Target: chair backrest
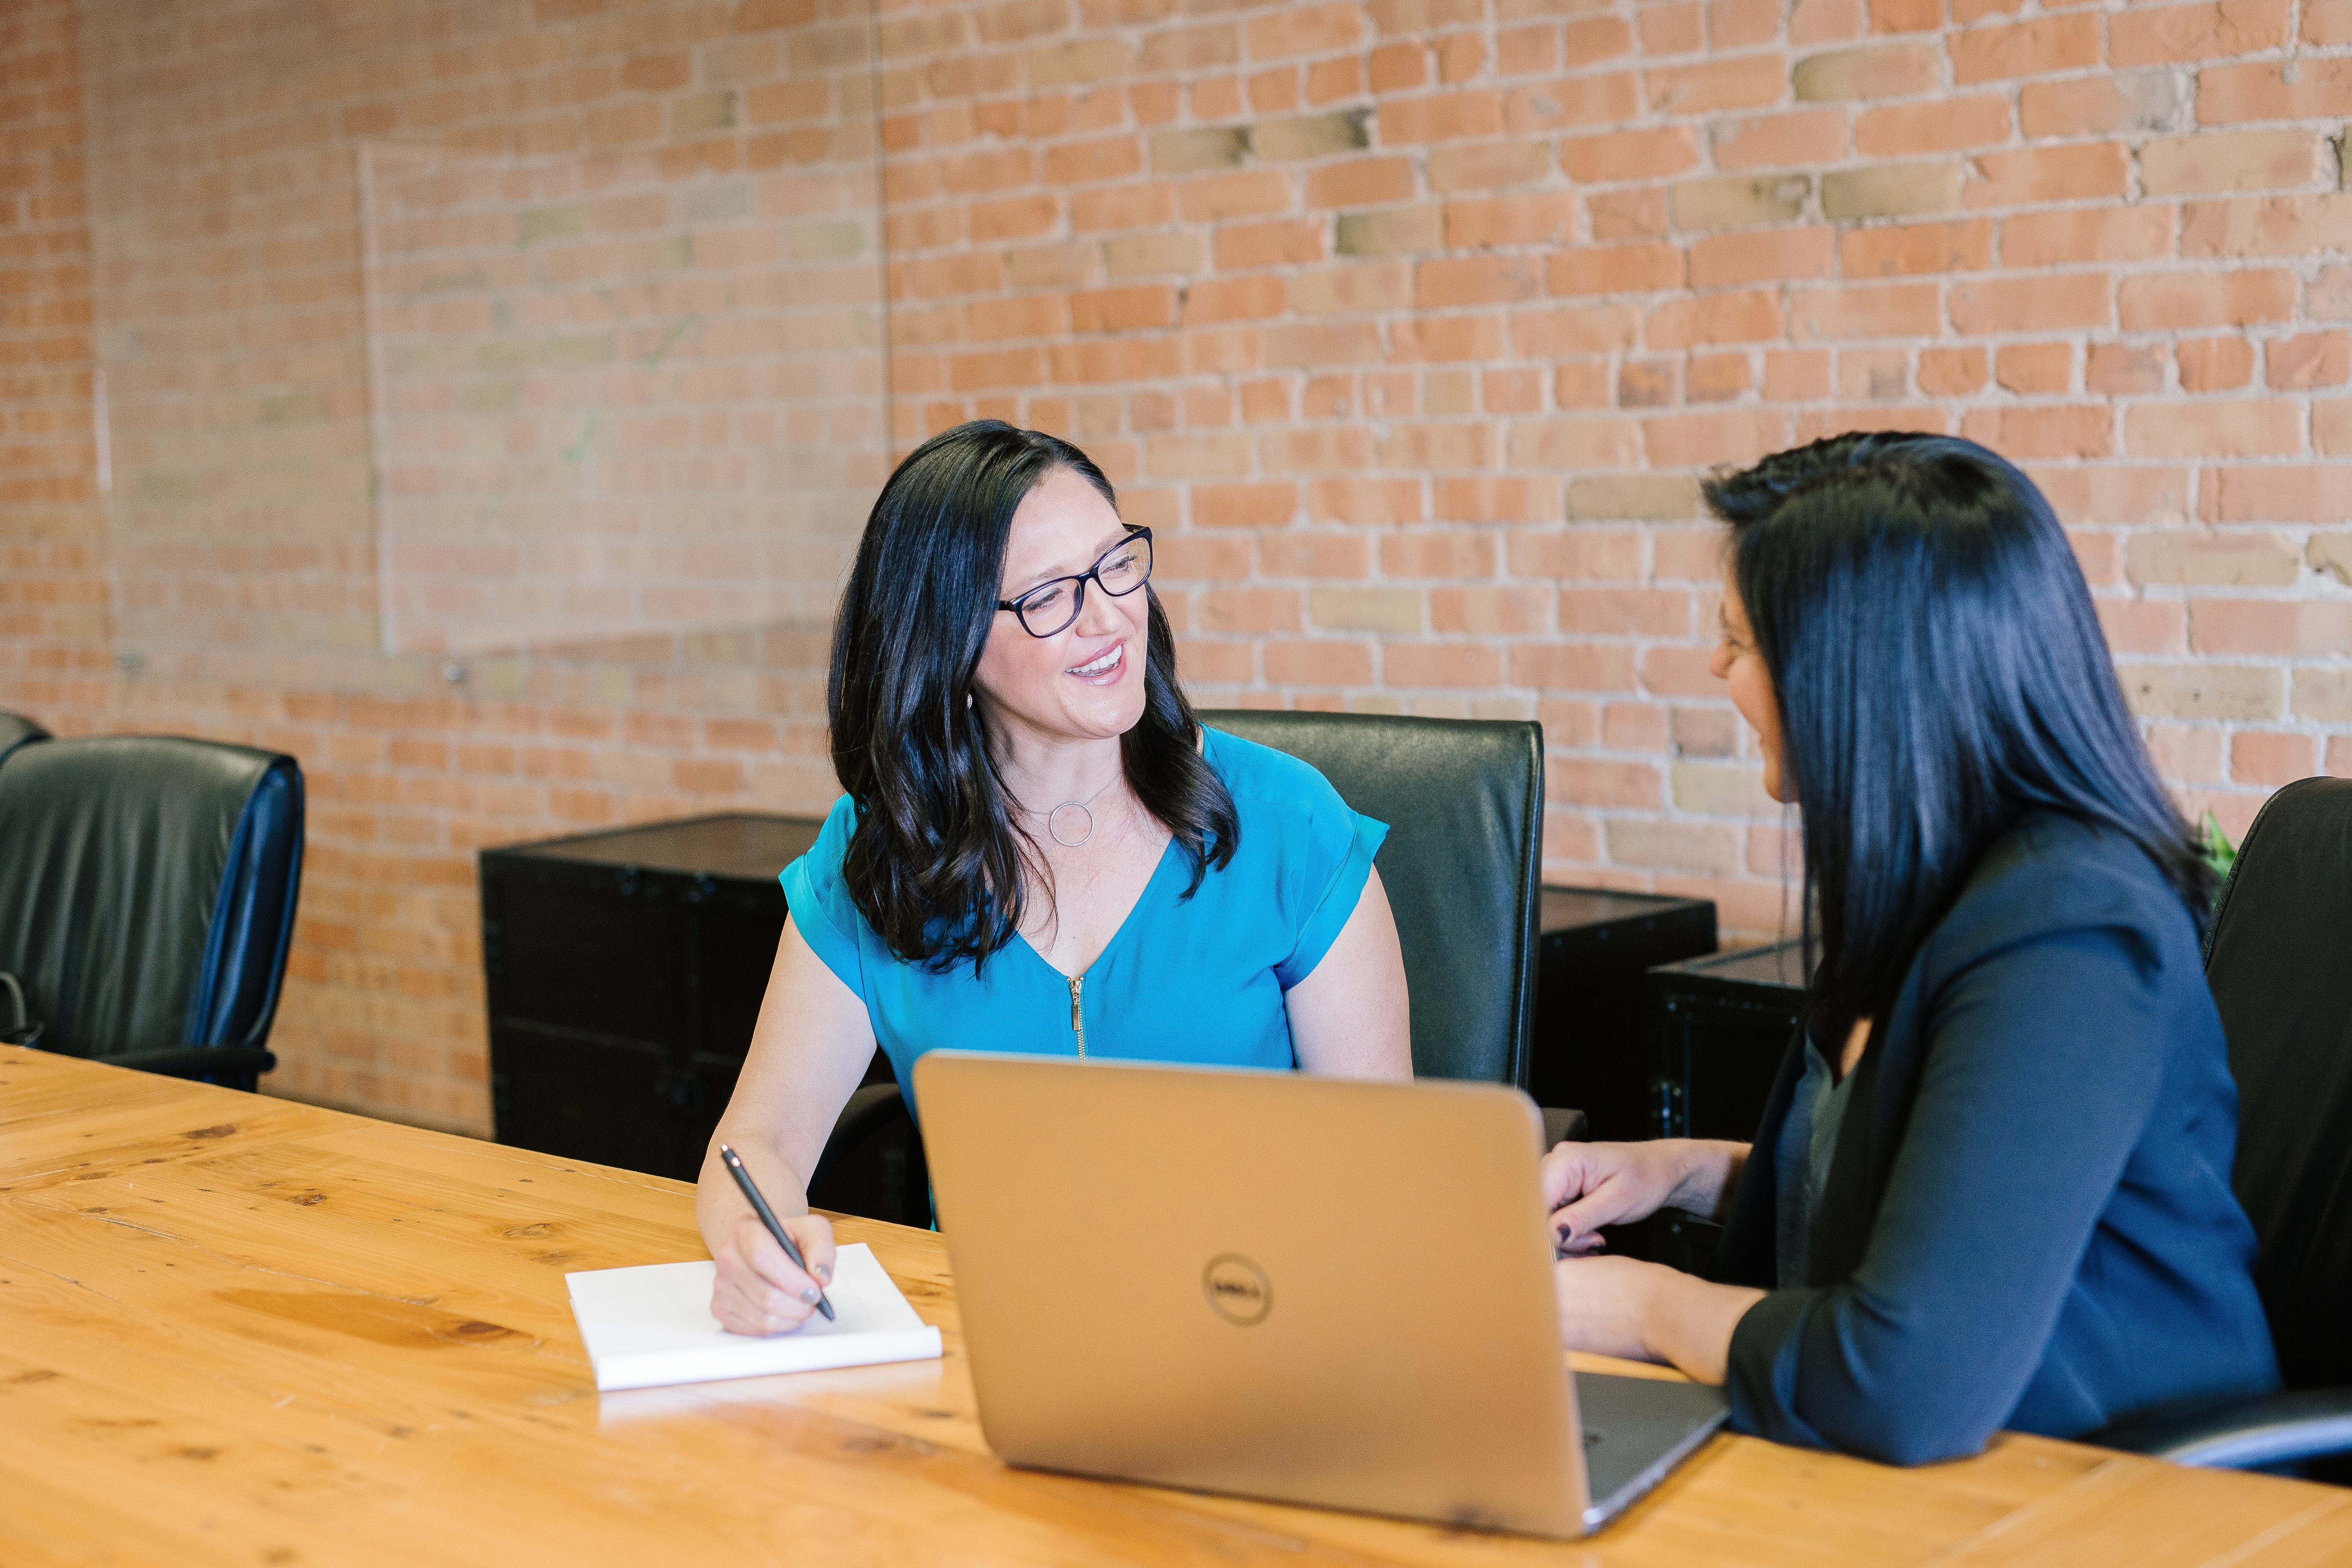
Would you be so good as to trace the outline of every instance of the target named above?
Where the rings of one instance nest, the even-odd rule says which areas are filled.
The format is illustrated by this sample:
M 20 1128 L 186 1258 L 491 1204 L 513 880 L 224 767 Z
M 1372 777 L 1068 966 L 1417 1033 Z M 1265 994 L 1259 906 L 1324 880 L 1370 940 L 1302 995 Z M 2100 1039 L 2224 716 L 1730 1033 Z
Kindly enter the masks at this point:
M 2207 975 L 2221 1013 L 2240 1097 L 2239 1142 L 2233 1184 L 2259 1235 L 2256 1275 L 2288 1388 L 2352 1385 L 2352 780 L 2315 778 L 2286 785 L 2268 801 L 2242 844 L 2207 939 Z
M 0 763 L 4 761 L 20 746 L 49 739 L 51 733 L 32 719 L 13 712 L 0 711 Z
M 1217 710 L 1199 714 L 1204 723 L 1298 757 L 1318 768 L 1353 809 L 1388 824 L 1391 831 L 1375 862 L 1395 915 L 1410 992 L 1415 1074 L 1528 1086 L 1537 946 L 1543 805 L 1543 749 L 1540 725 L 1531 721 L 1474 721 L 1301 711 Z
M 297 903 L 303 838 L 303 780 L 293 758 L 234 745 L 179 738 L 123 736 L 51 741 L 19 751 L 0 770 L 0 968 L 21 978 L 32 1016 L 43 1021 L 42 1047 L 100 1059 L 170 1047 L 264 1045 L 274 1015 Z

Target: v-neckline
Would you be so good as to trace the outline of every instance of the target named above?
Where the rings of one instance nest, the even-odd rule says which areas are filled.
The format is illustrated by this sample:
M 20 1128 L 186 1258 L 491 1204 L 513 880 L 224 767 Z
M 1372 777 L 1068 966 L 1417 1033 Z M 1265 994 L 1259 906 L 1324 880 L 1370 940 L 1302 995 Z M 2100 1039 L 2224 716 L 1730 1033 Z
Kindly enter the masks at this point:
M 1171 834 L 1149 877 L 1109 939 L 1093 958 L 1077 974 L 1088 973 L 1112 953 L 1126 937 L 1139 911 L 1152 894 L 1176 848 L 1175 839 Z M 1017 940 L 1046 971 L 1066 986 L 1077 976 L 1061 971 L 1042 952 L 1036 949 L 1025 932 L 1016 932 Z

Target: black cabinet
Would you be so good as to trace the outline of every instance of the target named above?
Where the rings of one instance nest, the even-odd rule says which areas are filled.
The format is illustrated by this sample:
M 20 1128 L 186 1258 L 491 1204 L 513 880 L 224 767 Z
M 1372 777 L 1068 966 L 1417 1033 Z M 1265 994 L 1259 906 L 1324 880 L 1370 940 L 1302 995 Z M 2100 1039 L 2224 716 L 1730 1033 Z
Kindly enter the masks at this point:
M 479 856 L 495 1130 L 500 1142 L 691 1181 L 741 1067 L 787 912 L 777 873 L 812 845 L 822 824 L 811 818 L 731 813 L 488 850 Z
M 1654 966 L 1717 951 L 1717 910 L 1712 901 L 1603 889 L 1547 887 L 1541 890 L 1539 952 L 1529 1089 L 1538 1104 L 1583 1110 L 1594 1140 L 1629 1140 L 1658 1136 L 1654 1111 L 1655 1070 L 1647 1015 L 1645 972 Z
M 1649 974 L 1657 1082 L 1653 1135 L 1746 1141 L 1753 1137 L 1778 1068 L 1804 1009 L 1804 977 L 1801 944 L 1794 941 L 1664 965 Z
M 1803 1015 L 1806 977 L 1801 942 L 1793 941 L 1669 964 L 1651 971 L 1649 981 L 1655 1083 L 1652 1135 L 1749 1142 L 1753 1139 L 1780 1064 Z M 1721 1230 L 1710 1221 L 1666 1209 L 1649 1225 L 1645 1256 L 1701 1275 L 1709 1272 Z

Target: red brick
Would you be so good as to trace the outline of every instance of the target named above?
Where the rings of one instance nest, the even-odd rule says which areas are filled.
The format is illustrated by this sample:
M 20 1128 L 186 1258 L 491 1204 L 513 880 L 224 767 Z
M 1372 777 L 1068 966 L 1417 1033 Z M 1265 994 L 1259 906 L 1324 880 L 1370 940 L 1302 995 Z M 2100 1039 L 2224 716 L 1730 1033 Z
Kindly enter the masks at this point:
M 1446 143 L 1467 138 L 1499 135 L 1504 130 L 1502 99 L 1493 90 L 1480 89 L 1383 102 L 1376 120 L 1381 145 L 1392 147 L 1425 143 Z
M 1555 251 L 1549 259 L 1549 291 L 1560 295 L 1647 292 L 1681 288 L 1684 280 L 1684 252 L 1678 247 L 1659 243 L 1604 247 L 1570 247 Z
M 1962 416 L 1961 433 L 2014 460 L 2106 457 L 2114 453 L 2113 412 L 2103 406 L 2063 406 L 2038 405 L 2028 407 L 1971 410 Z
M 1268 640 L 1263 648 L 1267 679 L 1279 683 L 1313 686 L 1366 686 L 1373 684 L 1371 650 L 1367 643 L 1321 638 L 1311 640 Z
M 2142 190 L 2150 195 L 2286 188 L 2307 184 L 2319 177 L 2326 161 L 2326 141 L 2316 130 L 2294 130 L 2253 132 L 2210 132 L 2146 143 L 2139 152 Z
M 1440 587 L 1428 592 L 1430 627 L 1436 634 L 1481 636 L 1549 634 L 1552 595 L 1548 589 L 1528 585 L 1513 586 Z
M 2111 17 L 2108 29 L 2108 60 L 2113 67 L 2192 63 L 2259 51 L 2285 45 L 2291 37 L 2291 0 L 2221 0 L 2218 3 L 2137 7 Z
M 1666 468 L 1751 462 L 1789 445 L 1790 432 L 1786 416 L 1779 410 L 1753 409 L 1654 416 L 1643 421 L 1644 450 L 1651 466 Z
M 1622 636 L 1672 637 L 1690 636 L 1694 623 L 1692 594 L 1683 589 L 1644 589 L 1613 586 L 1603 588 L 1562 588 L 1559 595 L 1559 625 L 1563 634 L 1597 637 Z
M 2352 113 L 2352 59 L 2297 58 L 2291 66 L 2274 62 L 2205 66 L 2197 73 L 2196 114 L 2200 125 L 2229 124 L 2252 121 L 2339 119 Z
M 2340 471 L 2330 465 L 2288 466 L 2267 464 L 2243 467 L 2223 465 L 2204 469 L 2200 485 L 2201 520 L 2218 523 L 2336 522 L 2345 520 Z
M 1286 279 L 1279 275 L 1257 274 L 1238 278 L 1198 279 L 1188 287 L 1183 307 L 1183 321 L 1189 326 L 1221 321 L 1272 318 L 1283 314 L 1290 305 Z
M 1718 121 L 1711 133 L 1716 165 L 1727 172 L 1754 168 L 1806 167 L 1841 161 L 1848 151 L 1847 112 L 1840 109 L 1821 109 L 1759 115 Z
M 1643 338 L 1649 348 L 1669 350 L 1779 338 L 1785 328 L 1780 299 L 1771 291 L 1751 290 L 1676 298 L 1653 310 L 1645 321 Z
M 2252 375 L 2253 349 L 2242 337 L 2226 337 L 2182 341 L 2175 347 L 2181 388 L 2188 392 L 2227 391 L 2246 385 Z
M 1933 284 L 1866 284 L 1803 290 L 1792 297 L 1790 334 L 1798 339 L 1891 337 L 1933 337 L 1940 325 L 1941 310 L 1937 287 Z
M 1414 274 L 1414 303 L 1417 309 L 1438 310 L 1472 305 L 1522 300 L 1536 298 L 1545 291 L 1542 273 L 1536 258 L 1513 256 L 1434 258 L 1419 262 Z
M 1422 482 L 1413 479 L 1328 479 L 1313 480 L 1308 487 L 1308 514 L 1314 521 L 1364 524 L 1391 524 L 1421 521 L 1424 515 Z
M 2343 248 L 2352 242 L 2352 194 L 2331 193 L 2299 196 L 2277 196 L 2189 203 L 2182 214 L 2180 254 L 2185 257 L 2283 256 Z
M 1192 518 L 1196 525 L 1222 527 L 1276 528 L 1289 524 L 1298 510 L 1297 486 L 1293 482 L 1229 485 L 1196 485 L 1191 488 Z
M 1856 278 L 1906 276 L 1982 269 L 1990 264 L 1992 225 L 1989 219 L 1979 219 L 1850 229 L 1840 237 L 1841 261 L 1847 275 Z
M 2085 373 L 2086 390 L 2116 396 L 2144 395 L 2160 392 L 2164 387 L 2165 369 L 2163 351 L 2154 345 L 2092 344 L 2088 352 Z
M 1630 72 L 1616 72 L 1595 76 L 1582 76 L 1514 89 L 1499 108 L 1505 130 L 1517 135 L 1546 132 L 1570 126 L 1601 126 L 1619 123 L 1637 117 L 1639 109 L 1634 75 Z
M 2297 404 L 2283 399 L 2229 400 L 2148 403 L 2125 410 L 2126 449 L 2137 455 L 2179 457 L 2250 457 L 2294 455 L 2303 450 L 2302 422 Z
M 1998 352 L 1994 377 L 2003 388 L 2022 395 L 2063 394 L 2071 389 L 2074 353 L 2071 343 L 2006 344 Z
M 1643 100 L 1650 112 L 1669 115 L 1704 114 L 1729 110 L 1759 108 L 1776 104 L 1783 96 L 1787 79 L 1785 60 L 1778 55 L 1761 54 L 1729 58 L 1690 66 L 1645 71 L 1643 76 Z
M 1921 350 L 1916 379 L 1922 395 L 1932 397 L 1963 397 L 1978 391 L 1985 384 L 1987 374 L 1986 353 L 1981 347 L 1969 346 L 1952 348 L 1927 348 Z
M 1982 334 L 2107 326 L 2114 321 L 2110 278 L 2105 273 L 2069 273 L 2053 275 L 1992 278 L 1956 281 L 1950 290 L 1949 304 L 1953 327 L 1963 333 Z
M 1214 245 L 1215 263 L 1219 269 L 1240 269 L 1325 260 L 1325 226 L 1320 222 L 1306 220 L 1286 221 L 1229 226 L 1217 231 Z
M 2121 326 L 2128 331 L 2251 324 L 2284 321 L 2292 318 L 2296 292 L 2295 275 L 2284 270 L 2249 269 L 2222 274 L 2154 274 L 2126 279 L 2119 291 Z
M 1693 288 L 1706 289 L 1768 280 L 1804 279 L 1829 276 L 1833 266 L 1832 230 L 1825 226 L 1804 228 L 1769 230 L 1706 237 L 1693 243 L 1689 251 L 1690 283 Z
M 1245 39 L 1250 58 L 1262 61 L 1296 56 L 1331 53 L 1356 47 L 1362 39 L 1366 19 L 1361 6 L 1354 4 L 1289 5 L 1251 20 L 1246 26 Z
M 2100 18 L 2096 14 L 2073 13 L 2006 25 L 1968 28 L 1949 35 L 1947 45 L 1955 82 L 1962 85 L 2085 68 L 2100 62 Z
M 1629 131 L 1602 135 L 1564 138 L 1559 144 L 1559 165 L 1570 177 L 1584 184 L 1661 177 L 1675 174 L 1695 166 L 1699 162 L 1695 133 L 1689 125 L 1676 125 L 1651 130 Z
M 1394 687 L 1480 688 L 1498 685 L 1502 679 L 1502 652 L 1490 647 L 1465 643 L 1420 643 L 1391 642 L 1382 648 L 1382 671 L 1385 684 Z
M 2009 99 L 1998 94 L 1974 94 L 1874 108 L 1857 116 L 1853 127 L 1854 151 L 1863 157 L 1902 158 L 1994 144 L 2007 140 L 2011 131 Z
M 1447 202 L 1443 212 L 1445 244 L 1455 248 L 1481 248 L 1492 247 L 1562 245 L 1572 234 L 1575 221 L 1575 198 L 1566 192 L 1545 192 L 1520 195 L 1459 199 Z
M 2312 734 L 2239 730 L 2230 736 L 2230 772 L 2232 782 L 2273 788 L 2313 775 L 2317 772 L 2318 738 Z
M 2071 263 L 2130 261 L 2167 256 L 2170 250 L 2171 214 L 2167 208 L 2137 206 L 2081 209 L 2010 216 L 2001 222 L 2000 245 L 2003 265 L 2014 268 L 2041 268 Z
M 2169 128 L 2178 104 L 2178 87 L 2170 71 L 2152 71 L 2126 76 L 2105 75 L 2056 81 L 2027 83 L 2020 92 L 2020 126 L 2027 139 L 2157 131 Z
M 2122 142 L 2104 142 L 2039 148 L 2017 152 L 1982 153 L 1973 161 L 1964 199 L 1972 209 L 2123 196 L 2129 187 L 2129 156 Z
M 2352 338 L 2338 331 L 2269 340 L 2265 345 L 2266 382 L 2273 390 L 2299 390 L 2344 384 L 2347 378 L 2347 350 L 2352 350 Z
M 1307 199 L 1309 208 L 1326 209 L 1378 205 L 1412 199 L 1417 190 L 1412 163 L 1404 157 L 1375 156 L 1316 166 L 1307 173 Z

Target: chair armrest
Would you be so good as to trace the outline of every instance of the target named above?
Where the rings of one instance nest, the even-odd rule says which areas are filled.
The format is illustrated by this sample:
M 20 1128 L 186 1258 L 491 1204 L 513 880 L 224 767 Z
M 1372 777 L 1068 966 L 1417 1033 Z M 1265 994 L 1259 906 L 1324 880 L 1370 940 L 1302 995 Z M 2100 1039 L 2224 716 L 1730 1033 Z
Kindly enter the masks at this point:
M 272 1071 L 278 1064 L 274 1053 L 259 1047 L 185 1047 L 134 1053 L 99 1059 L 108 1064 L 183 1079 L 254 1077 Z
M 2161 1407 L 2080 1437 L 2080 1441 L 2203 1468 L 2254 1468 L 2352 1451 L 2352 1388 L 2333 1388 L 2191 1402 Z
M 1541 1108 L 1544 1128 L 1544 1146 L 1547 1151 L 1562 1141 L 1583 1142 L 1589 1135 L 1589 1122 L 1585 1113 L 1580 1110 Z

